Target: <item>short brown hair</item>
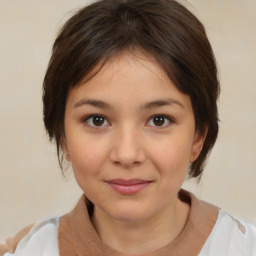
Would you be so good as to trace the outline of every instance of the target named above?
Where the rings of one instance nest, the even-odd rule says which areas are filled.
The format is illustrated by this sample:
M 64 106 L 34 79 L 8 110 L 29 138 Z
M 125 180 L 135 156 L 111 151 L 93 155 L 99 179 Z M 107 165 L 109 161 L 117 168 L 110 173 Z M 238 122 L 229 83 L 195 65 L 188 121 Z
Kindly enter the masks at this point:
M 66 22 L 60 31 L 53 46 L 52 56 L 45 76 L 43 86 L 44 124 L 51 140 L 54 139 L 56 142 L 60 165 L 60 142 L 64 135 L 64 118 L 66 101 L 69 90 L 79 84 L 83 78 L 89 75 L 99 63 L 106 63 L 112 56 L 125 50 L 142 49 L 155 58 L 179 90 L 190 97 L 195 118 L 196 130 L 202 134 L 208 129 L 203 148 L 198 158 L 192 164 L 189 171 L 189 177 L 200 177 L 204 168 L 205 159 L 215 143 L 218 132 L 218 111 L 216 102 L 219 94 L 219 84 L 215 59 L 203 25 L 194 15 L 183 6 L 174 0 L 101 0 L 81 9 Z

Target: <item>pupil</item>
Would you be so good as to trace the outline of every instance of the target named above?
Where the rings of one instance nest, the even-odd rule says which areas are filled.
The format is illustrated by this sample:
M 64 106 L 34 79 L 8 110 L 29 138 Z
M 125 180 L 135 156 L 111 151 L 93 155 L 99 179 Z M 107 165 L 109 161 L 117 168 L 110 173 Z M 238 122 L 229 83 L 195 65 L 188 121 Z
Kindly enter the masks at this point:
M 95 116 L 97 117 L 93 117 L 93 123 L 95 126 L 99 126 L 103 124 L 104 122 L 104 118 L 99 116 Z
M 156 126 L 161 126 L 164 124 L 165 118 L 163 117 L 158 116 L 160 117 L 154 117 L 153 121 Z

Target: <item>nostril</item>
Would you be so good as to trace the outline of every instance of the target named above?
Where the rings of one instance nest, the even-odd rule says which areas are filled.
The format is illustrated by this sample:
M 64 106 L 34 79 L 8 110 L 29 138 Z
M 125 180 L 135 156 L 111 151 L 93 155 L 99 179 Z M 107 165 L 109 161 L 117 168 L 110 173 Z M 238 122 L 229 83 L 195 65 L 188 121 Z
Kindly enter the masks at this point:
M 128 164 L 129 163 L 114 162 L 113 164 L 116 166 L 122 167 L 124 169 L 128 169 L 126 170 L 131 169 L 140 165 L 142 163 L 136 162 L 132 163 Z
M 112 150 L 110 154 L 110 160 L 116 165 L 120 165 L 124 167 L 125 168 L 131 168 L 131 167 L 139 165 L 144 162 L 145 158 L 145 155 L 143 151 L 141 150 L 131 151 L 125 150 L 127 151 L 116 150 Z

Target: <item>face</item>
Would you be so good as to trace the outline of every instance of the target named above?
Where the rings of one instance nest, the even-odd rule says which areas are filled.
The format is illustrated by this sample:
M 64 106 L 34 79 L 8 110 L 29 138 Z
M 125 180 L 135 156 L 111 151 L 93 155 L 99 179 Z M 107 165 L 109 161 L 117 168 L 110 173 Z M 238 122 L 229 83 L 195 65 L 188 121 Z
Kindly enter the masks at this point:
M 134 54 L 125 53 L 110 60 L 93 79 L 72 89 L 68 95 L 65 113 L 65 137 L 61 145 L 67 160 L 71 162 L 76 180 L 87 197 L 95 206 L 95 210 L 99 210 L 108 216 L 121 221 L 138 221 L 150 218 L 170 207 L 175 207 L 178 192 L 187 174 L 189 163 L 194 161 L 199 154 L 203 144 L 203 140 L 201 136 L 195 133 L 195 123 L 190 98 L 179 91 L 156 62 L 150 57 L 138 52 Z

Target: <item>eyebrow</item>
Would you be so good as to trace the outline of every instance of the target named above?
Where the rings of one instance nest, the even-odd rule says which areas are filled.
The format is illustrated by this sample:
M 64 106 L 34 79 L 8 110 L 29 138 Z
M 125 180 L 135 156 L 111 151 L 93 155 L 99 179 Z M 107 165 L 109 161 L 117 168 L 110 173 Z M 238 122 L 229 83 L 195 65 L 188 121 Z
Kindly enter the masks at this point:
M 150 109 L 156 107 L 166 106 L 175 104 L 176 105 L 177 105 L 183 109 L 185 108 L 183 104 L 180 101 L 172 99 L 164 99 L 160 100 L 156 100 L 151 102 L 146 103 L 140 107 L 142 108 L 140 109 Z M 112 108 L 111 105 L 103 101 L 90 99 L 82 99 L 75 104 L 74 107 L 75 108 L 85 105 L 89 105 L 97 107 L 103 109 L 110 109 Z
M 147 103 L 142 106 L 143 109 L 148 109 L 156 107 L 166 106 L 175 104 L 176 105 L 177 105 L 183 109 L 185 108 L 183 104 L 179 101 L 174 99 L 164 99 L 162 100 L 158 100 Z
M 107 103 L 102 101 L 96 100 L 87 99 L 83 99 L 79 101 L 74 105 L 75 108 L 85 105 L 90 105 L 100 108 L 105 109 L 109 109 L 112 107 Z

